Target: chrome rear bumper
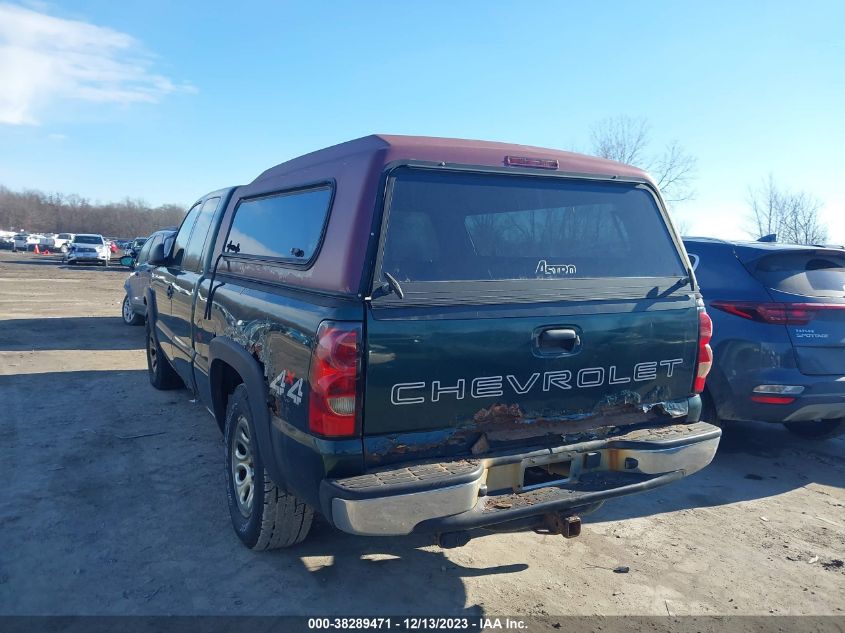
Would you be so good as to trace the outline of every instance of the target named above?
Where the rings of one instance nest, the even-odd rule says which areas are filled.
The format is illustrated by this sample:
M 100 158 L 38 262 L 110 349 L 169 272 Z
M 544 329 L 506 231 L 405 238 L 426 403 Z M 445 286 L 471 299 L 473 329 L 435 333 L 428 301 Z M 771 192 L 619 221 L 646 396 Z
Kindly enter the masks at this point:
M 583 507 L 611 498 L 639 492 L 667 484 L 704 468 L 714 458 L 721 434 L 720 428 L 701 422 L 636 430 L 613 437 L 521 453 L 435 463 L 405 464 L 353 478 L 324 481 L 320 492 L 324 511 L 336 527 L 348 533 L 362 535 L 404 535 L 416 531 L 435 532 L 474 528 Z M 528 469 L 545 472 L 552 468 L 560 477 L 529 484 L 525 474 Z

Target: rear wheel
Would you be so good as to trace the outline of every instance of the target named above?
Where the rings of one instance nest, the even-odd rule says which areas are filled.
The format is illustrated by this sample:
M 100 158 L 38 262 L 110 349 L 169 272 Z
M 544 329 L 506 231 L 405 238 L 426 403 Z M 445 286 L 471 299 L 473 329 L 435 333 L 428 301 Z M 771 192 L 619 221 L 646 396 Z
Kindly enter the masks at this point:
M 792 433 L 798 436 L 808 439 L 830 439 L 845 434 L 845 418 L 813 421 L 803 422 L 792 422 L 784 423 L 785 427 Z
M 128 294 L 124 298 L 122 306 L 122 314 L 123 322 L 127 325 L 131 325 L 133 326 L 140 325 L 144 320 L 142 316 L 135 313 L 135 312 Z
M 723 426 L 723 422 L 719 417 L 714 404 L 712 397 L 709 392 L 706 391 L 701 394 L 702 408 L 700 420 L 721 428 Z
M 306 538 L 313 520 L 313 510 L 303 502 L 283 490 L 272 481 L 264 466 L 255 431 L 246 386 L 240 383 L 229 398 L 225 421 L 225 430 L 227 497 L 233 527 L 238 536 L 247 547 L 257 550 L 267 550 L 293 546 Z
M 181 379 L 172 367 L 167 359 L 164 355 L 155 335 L 153 324 L 148 321 L 146 329 L 146 352 L 148 368 L 148 373 L 150 382 L 156 389 L 163 390 L 175 389 L 183 386 Z

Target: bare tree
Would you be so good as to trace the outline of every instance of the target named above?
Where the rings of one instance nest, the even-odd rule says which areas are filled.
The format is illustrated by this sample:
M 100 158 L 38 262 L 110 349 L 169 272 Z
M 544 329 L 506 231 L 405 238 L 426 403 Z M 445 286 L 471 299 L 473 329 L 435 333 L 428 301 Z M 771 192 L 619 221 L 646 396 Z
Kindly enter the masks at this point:
M 601 157 L 637 166 L 651 173 L 668 203 L 676 203 L 692 199 L 695 194 L 692 186 L 696 175 L 696 158 L 685 151 L 677 141 L 670 142 L 659 154 L 649 152 L 651 127 L 645 119 L 621 116 L 602 119 L 592 127 L 591 136 L 593 153 Z
M 760 188 L 749 190 L 749 202 L 750 210 L 748 216 L 751 225 L 747 232 L 757 239 L 770 234 L 776 234 L 778 241 L 801 244 L 820 244 L 827 240 L 827 229 L 820 221 L 819 214 L 822 204 L 817 198 L 803 191 L 793 192 L 780 189 L 771 173 Z
M 749 203 L 750 209 L 749 218 L 752 226 L 746 231 L 756 239 L 769 235 L 781 233 L 783 218 L 779 210 L 780 202 L 780 195 L 774 182 L 773 176 L 770 174 L 767 181 L 758 190 L 749 189 Z
M 591 137 L 594 153 L 598 156 L 624 163 L 640 166 L 646 162 L 645 155 L 649 140 L 650 127 L 645 119 L 639 119 L 623 116 L 604 118 L 591 128 Z

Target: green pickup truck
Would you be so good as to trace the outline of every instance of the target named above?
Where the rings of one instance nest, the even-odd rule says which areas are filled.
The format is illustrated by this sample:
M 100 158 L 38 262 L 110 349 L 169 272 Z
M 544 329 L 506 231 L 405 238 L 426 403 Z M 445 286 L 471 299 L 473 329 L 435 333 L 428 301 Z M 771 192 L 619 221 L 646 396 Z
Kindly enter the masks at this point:
M 340 530 L 357 535 L 433 534 L 444 548 L 462 545 L 480 528 L 501 531 L 532 530 L 576 536 L 582 516 L 607 500 L 669 484 L 706 466 L 715 455 L 721 430 L 699 420 L 703 384 L 711 363 L 711 327 L 689 261 L 653 181 L 639 169 L 605 160 L 541 148 L 466 140 L 373 135 L 312 153 L 268 169 L 249 184 L 209 193 L 192 207 L 176 235 L 150 250 L 151 282 L 145 296 L 149 377 L 157 389 L 186 385 L 213 415 L 225 437 L 226 488 L 234 531 L 249 548 L 288 547 L 306 538 L 315 511 Z

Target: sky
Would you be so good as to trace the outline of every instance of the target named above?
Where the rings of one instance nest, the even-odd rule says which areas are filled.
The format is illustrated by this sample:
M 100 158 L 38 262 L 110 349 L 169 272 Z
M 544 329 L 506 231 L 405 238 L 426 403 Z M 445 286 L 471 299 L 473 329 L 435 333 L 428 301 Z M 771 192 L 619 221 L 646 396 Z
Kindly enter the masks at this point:
M 840 165 L 845 142 L 845 1 L 555 2 L 264 2 L 63 0 L 0 2 L 0 185 L 80 195 L 98 201 L 139 198 L 151 204 L 189 204 L 209 190 L 249 182 L 268 167 L 313 150 L 372 133 L 430 135 L 502 141 L 590 153 L 592 126 L 606 117 L 627 116 L 648 121 L 653 154 L 674 140 L 697 159 L 696 199 L 674 205 L 672 215 L 688 234 L 744 238 L 749 192 L 771 174 L 783 189 L 809 192 L 821 200 L 831 242 L 845 243 L 845 182 Z

